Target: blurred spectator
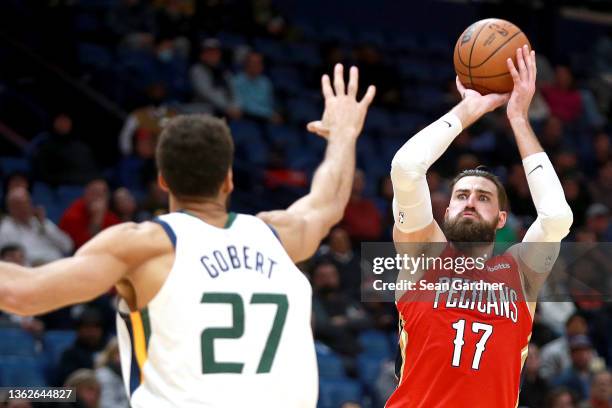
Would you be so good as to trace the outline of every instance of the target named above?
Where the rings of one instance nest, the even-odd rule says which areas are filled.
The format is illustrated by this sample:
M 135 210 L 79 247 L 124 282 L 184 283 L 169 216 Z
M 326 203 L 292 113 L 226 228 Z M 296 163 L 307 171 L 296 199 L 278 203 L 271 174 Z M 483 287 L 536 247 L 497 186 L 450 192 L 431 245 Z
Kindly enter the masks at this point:
M 564 388 L 557 388 L 550 392 L 547 398 L 546 408 L 576 408 L 576 398 L 573 393 L 568 390 Z
M 77 401 L 72 406 L 79 408 L 100 408 L 100 398 L 101 390 L 94 371 L 90 369 L 81 368 L 70 374 L 64 385 L 66 387 L 74 387 Z
M 359 331 L 370 326 L 370 322 L 359 303 L 353 301 L 344 293 L 340 283 L 339 273 L 335 265 L 331 262 L 323 260 L 312 271 L 314 330 L 315 338 L 323 342 L 339 353 L 349 356 L 355 356 L 361 348 L 357 340 L 356 335 Z
M 100 403 L 99 408 L 129 408 L 129 403 L 122 379 L 121 363 L 117 339 L 113 338 L 108 343 L 98 359 L 96 366 L 96 377 L 100 385 L 101 391 Z
M 358 169 L 355 171 L 351 196 L 348 204 L 345 210 L 343 219 L 341 224 L 346 230 L 354 242 L 378 240 L 381 235 L 382 223 L 382 217 L 374 202 L 370 199 L 363 196 L 366 182 L 364 172 Z
M 0 259 L 5 262 L 13 263 L 24 266 L 26 265 L 25 253 L 23 249 L 20 245 L 14 244 L 8 244 L 0 247 Z
M 155 45 L 155 57 L 151 72 L 152 76 L 148 80 L 152 84 L 162 85 L 165 90 L 165 101 L 173 103 L 178 103 L 186 101 L 188 94 L 190 94 L 190 85 L 188 79 L 188 63 L 187 59 L 176 47 L 174 39 L 161 37 L 157 41 Z
M 4 177 L 3 187 L 3 191 L 6 197 L 9 192 L 15 188 L 22 188 L 30 191 L 31 183 L 28 175 L 24 173 L 20 172 L 14 172 Z
M 591 370 L 591 365 L 593 362 L 593 349 L 590 339 L 585 335 L 578 335 L 570 337 L 568 341 L 570 350 L 571 366 L 558 376 L 551 379 L 552 384 L 556 386 L 563 386 L 573 391 L 580 400 L 588 398 L 590 394 Z
M 62 113 L 55 117 L 52 131 L 38 136 L 32 141 L 31 152 L 32 167 L 36 179 L 55 186 L 63 184 L 83 184 L 99 173 L 91 148 L 79 139 L 73 132 L 73 124 L 72 119 L 69 115 Z
M 104 347 L 103 338 L 102 317 L 98 310 L 90 307 L 86 307 L 77 319 L 76 338 L 72 346 L 71 346 L 63 352 L 60 359 L 58 383 L 62 384 L 75 371 L 81 368 L 93 369 L 95 354 Z
M 147 183 L 148 190 L 148 194 L 141 206 L 141 210 L 138 215 L 138 219 L 145 220 L 151 219 L 160 215 L 166 214 L 168 211 L 168 193 L 161 189 L 157 180 L 152 180 Z
M 242 114 L 232 88 L 232 77 L 230 72 L 223 67 L 222 58 L 222 52 L 220 48 L 220 42 L 216 39 L 210 38 L 203 41 L 199 58 L 199 62 L 191 67 L 190 75 L 192 87 L 195 95 L 194 102 L 201 104 L 203 110 L 218 115 L 224 115 L 232 119 L 238 119 Z
M 612 407 L 612 374 L 606 370 L 594 374 L 592 378 L 591 387 L 591 395 L 589 399 L 581 404 L 580 404 L 579 408 L 608 408 Z
M 551 116 L 544 124 L 540 137 L 542 145 L 548 155 L 552 156 L 563 149 L 569 147 L 564 139 L 564 126 L 562 121 L 557 116 Z
M 573 225 L 576 227 L 584 225 L 586 212 L 592 201 L 585 184 L 586 184 L 582 177 L 579 174 L 573 173 L 563 177 L 561 181 L 568 204 L 572 208 L 574 220 Z
M 156 25 L 154 12 L 146 0 L 121 0 L 114 9 L 110 11 L 108 18 L 108 24 L 112 33 L 125 45 L 132 48 L 145 48 L 151 46 L 156 30 Z
M 590 192 L 595 202 L 603 203 L 608 209 L 612 207 L 612 160 L 607 160 L 599 169 L 597 179 L 590 182 Z
M 46 216 L 44 207 L 33 207 L 29 192 L 23 188 L 15 188 L 7 195 L 6 204 L 9 214 L 0 221 L 0 247 L 10 242 L 17 243 L 26 249 L 27 264 L 35 266 L 50 262 L 69 254 L 73 248 L 73 243 L 69 236 L 61 230 L 50 220 Z
M 608 242 L 612 241 L 612 224 L 610 221 L 610 211 L 604 204 L 598 203 L 594 203 L 587 208 L 586 215 L 586 227 L 588 231 L 593 232 L 596 236 L 598 241 L 603 242 Z
M 580 91 L 575 87 L 573 74 L 568 66 L 560 65 L 555 67 L 555 80 L 552 85 L 543 85 L 540 90 L 550 108 L 551 114 L 558 118 L 565 123 L 572 122 L 578 119 L 582 113 L 583 107 L 582 97 Z
M 390 107 L 397 107 L 400 102 L 400 92 L 396 82 L 399 75 L 395 68 L 384 61 L 381 53 L 374 45 L 365 44 L 360 46 L 355 50 L 356 60 L 356 64 L 359 68 L 360 83 L 375 85 L 377 89 L 378 103 Z
M 541 352 L 541 348 L 548 343 L 549 343 L 558 337 L 550 327 L 542 321 L 541 313 L 541 303 L 538 303 L 538 306 L 535 311 L 533 322 L 532 333 L 530 341 L 530 344 L 535 344 L 538 348 L 538 365 L 541 366 L 541 360 L 540 356 Z
M 511 166 L 508 173 L 507 182 L 507 191 L 508 199 L 512 213 L 521 216 L 535 216 L 536 212 L 535 209 L 525 174 L 523 164 L 517 163 Z
M 546 380 L 541 377 L 539 373 L 540 365 L 539 348 L 535 344 L 529 343 L 528 355 L 524 364 L 523 373 L 523 377 L 521 385 L 521 390 L 519 396 L 519 406 L 533 407 L 534 408 L 544 406 L 545 399 L 549 391 L 549 386 Z
M 159 36 L 172 39 L 179 43 L 178 47 L 185 57 L 188 55 L 189 45 L 188 39 L 192 32 L 191 18 L 194 12 L 194 5 L 190 1 L 178 0 L 166 0 L 156 3 L 162 3 L 157 9 L 156 18 Z
M 96 179 L 87 184 L 83 196 L 72 203 L 62 216 L 60 223 L 60 228 L 67 232 L 73 240 L 76 248 L 80 247 L 92 237 L 100 231 L 104 229 L 120 222 L 120 219 L 112 212 L 108 209 L 109 199 L 109 193 L 107 183 L 102 179 Z
M 117 215 L 121 222 L 126 222 L 137 221 L 137 208 L 136 201 L 134 197 L 128 189 L 121 187 L 114 192 L 112 196 L 112 211 Z
M 334 227 L 331 231 L 328 237 L 327 244 L 322 246 L 319 251 L 322 256 L 334 263 L 340 275 L 341 288 L 354 299 L 358 301 L 360 297 L 361 270 L 360 269 L 359 259 L 355 254 L 353 250 L 350 238 L 346 230 L 340 227 Z
M 137 142 L 137 137 L 149 136 L 153 138 L 153 143 L 155 144 L 157 137 L 161 132 L 164 122 L 176 115 L 177 111 L 170 107 L 163 105 L 167 92 L 163 84 L 158 83 L 150 85 L 147 89 L 147 93 L 149 101 L 149 105 L 137 109 L 130 113 L 125 122 L 119 136 L 119 149 L 123 155 L 128 155 L 132 153 Z
M 264 73 L 264 63 L 263 56 L 257 52 L 250 52 L 246 57 L 244 63 L 243 70 L 233 78 L 233 87 L 238 105 L 244 114 L 258 120 L 262 119 L 277 123 L 281 121 L 281 117 L 276 111 L 273 86 L 271 81 Z
M 588 334 L 588 327 L 586 319 L 580 313 L 573 313 L 567 320 L 565 326 L 565 334 L 557 339 L 545 345 L 542 349 L 540 355 L 541 363 L 540 374 L 544 379 L 549 380 L 560 375 L 571 366 L 569 339 L 576 336 Z
M 601 132 L 596 134 L 593 140 L 593 144 L 595 156 L 595 164 L 597 168 L 599 168 L 606 164 L 608 161 L 612 160 L 612 150 L 610 140 L 610 136 L 603 132 Z
M 30 316 L 19 316 L 10 314 L 6 314 L 6 318 L 13 324 L 17 325 L 34 336 L 39 338 L 44 332 L 44 324 L 40 319 Z M 0 247 L 0 260 L 4 262 L 8 262 L 24 266 L 26 265 L 25 254 L 23 249 L 20 245 L 11 244 Z M 0 316 L 2 316 L 1 311 Z
M 155 152 L 156 138 L 148 131 L 141 129 L 136 132 L 135 143 L 135 149 L 133 153 L 120 159 L 120 161 L 115 169 L 115 184 L 124 186 L 136 194 L 143 195 L 146 191 L 146 186 L 149 181 L 157 179 L 157 170 L 155 162 Z

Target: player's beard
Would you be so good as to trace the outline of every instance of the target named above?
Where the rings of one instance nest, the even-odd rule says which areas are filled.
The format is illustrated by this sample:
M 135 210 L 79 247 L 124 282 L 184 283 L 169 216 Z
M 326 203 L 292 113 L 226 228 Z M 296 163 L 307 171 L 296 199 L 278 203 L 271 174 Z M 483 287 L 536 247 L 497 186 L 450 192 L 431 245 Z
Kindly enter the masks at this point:
M 485 220 L 478 214 L 478 219 L 467 218 L 459 215 L 453 218 L 445 218 L 442 228 L 447 240 L 451 242 L 484 242 L 489 243 L 494 241 L 498 222 L 498 216 L 490 222 Z

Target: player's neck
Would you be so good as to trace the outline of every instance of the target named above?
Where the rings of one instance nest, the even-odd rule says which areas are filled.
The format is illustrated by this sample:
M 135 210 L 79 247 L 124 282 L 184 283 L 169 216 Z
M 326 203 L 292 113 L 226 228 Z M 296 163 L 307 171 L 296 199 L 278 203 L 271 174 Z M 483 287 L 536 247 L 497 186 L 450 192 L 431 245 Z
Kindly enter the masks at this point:
M 221 228 L 226 224 L 228 214 L 226 200 L 222 198 L 216 198 L 193 200 L 186 199 L 182 201 L 171 196 L 170 201 L 170 212 L 182 211 L 201 219 L 211 225 Z

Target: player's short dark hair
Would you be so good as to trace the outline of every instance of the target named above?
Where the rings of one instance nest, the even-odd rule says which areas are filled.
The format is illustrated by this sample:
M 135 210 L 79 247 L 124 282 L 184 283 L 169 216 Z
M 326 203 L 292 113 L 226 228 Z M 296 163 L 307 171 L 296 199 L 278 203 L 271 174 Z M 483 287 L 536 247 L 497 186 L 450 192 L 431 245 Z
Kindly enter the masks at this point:
M 497 189 L 498 201 L 500 210 L 507 210 L 508 200 L 506 191 L 500 179 L 494 174 L 485 166 L 481 165 L 474 169 L 467 169 L 462 171 L 451 181 L 450 186 L 452 191 L 456 183 L 461 179 L 465 177 L 471 176 L 482 177 L 487 179 L 494 183 Z
M 10 243 L 5 245 L 0 248 L 0 259 L 2 259 L 10 253 L 17 251 L 19 251 L 23 252 L 23 247 L 18 244 L 17 244 Z
M 223 181 L 232 165 L 234 152 L 234 146 L 229 127 L 224 120 L 207 115 L 198 114 L 180 115 L 168 121 L 161 133 L 156 152 L 157 165 L 172 194 L 180 198 L 189 198 L 212 197 L 217 195 Z

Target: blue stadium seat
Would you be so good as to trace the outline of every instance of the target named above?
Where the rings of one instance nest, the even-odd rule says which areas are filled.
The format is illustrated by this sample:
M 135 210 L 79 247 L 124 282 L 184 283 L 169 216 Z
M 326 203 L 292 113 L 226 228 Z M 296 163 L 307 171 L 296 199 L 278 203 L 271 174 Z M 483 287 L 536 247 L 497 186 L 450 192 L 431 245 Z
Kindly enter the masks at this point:
M 344 402 L 360 402 L 363 395 L 363 391 L 361 386 L 357 381 L 345 379 L 340 380 L 321 380 L 320 383 L 318 408 L 340 408 Z
M 289 99 L 287 103 L 287 107 L 289 114 L 290 120 L 300 126 L 307 122 L 319 119 L 321 115 L 322 107 L 315 103 L 310 101 L 297 98 Z
M 317 351 L 317 360 L 319 375 L 320 378 L 331 379 L 342 379 L 346 377 L 344 366 L 339 356 L 333 351 L 330 350 L 325 352 L 321 352 Z
M 391 115 L 386 110 L 379 108 L 373 107 L 369 109 L 364 126 L 364 130 L 367 132 L 386 131 L 392 127 Z
M 255 50 L 263 54 L 267 58 L 274 62 L 285 62 L 288 56 L 288 52 L 284 45 L 280 42 L 266 38 L 255 38 L 253 42 Z
M 300 131 L 293 127 L 281 125 L 268 125 L 266 130 L 267 136 L 273 145 L 280 146 L 296 146 L 302 144 L 302 135 Z
M 43 340 L 43 349 L 49 360 L 54 364 L 58 362 L 64 350 L 65 350 L 73 344 L 76 338 L 76 332 L 68 330 L 51 330 L 46 332 L 45 332 Z
M 239 159 L 245 160 L 251 163 L 262 164 L 267 160 L 268 151 L 268 147 L 263 137 L 261 127 L 254 122 L 247 120 L 236 120 L 229 123 L 236 148 L 236 157 Z
M 7 357 L 0 357 L 0 386 L 6 387 L 25 386 L 46 386 L 47 384 L 43 374 L 43 361 L 35 357 L 11 356 Z
M 58 200 L 61 205 L 67 207 L 74 201 L 82 196 L 84 192 L 84 187 L 76 185 L 60 185 L 56 191 Z
M 378 357 L 373 357 L 366 355 L 358 355 L 357 362 L 357 367 L 359 379 L 364 386 L 368 387 L 372 387 L 375 383 L 378 377 L 382 363 L 385 360 Z
M 297 64 L 301 64 L 310 67 L 318 67 L 321 63 L 321 57 L 319 49 L 317 45 L 306 43 L 296 43 L 288 45 L 288 52 L 289 62 Z
M 85 12 L 77 14 L 75 21 L 76 31 L 80 33 L 92 33 L 100 30 L 102 26 L 101 22 L 97 15 L 91 12 Z
M 363 354 L 369 356 L 385 358 L 390 357 L 392 353 L 391 352 L 388 341 L 388 338 L 384 332 L 376 330 L 369 330 L 362 332 L 359 336 L 359 341 L 363 348 Z
M 0 172 L 5 175 L 16 172 L 20 172 L 29 173 L 30 167 L 28 160 L 24 158 L 14 157 L 0 157 Z
M 0 329 L 0 356 L 31 356 L 35 354 L 35 343 L 33 337 L 28 333 L 18 328 L 6 328 L 4 329 Z
M 249 41 L 243 36 L 238 34 L 226 32 L 219 32 L 216 36 L 220 43 L 223 48 L 228 49 L 232 49 L 239 46 L 246 45 Z
M 289 66 L 278 66 L 270 69 L 270 78 L 274 86 L 275 90 L 289 94 L 294 95 L 300 91 L 304 87 L 301 80 L 301 76 L 297 68 Z
M 54 202 L 56 198 L 55 193 L 51 187 L 47 184 L 42 182 L 34 182 L 32 189 L 32 198 L 35 204 L 41 205 L 45 205 Z
M 88 43 L 78 43 L 78 58 L 81 64 L 87 67 L 90 67 L 102 70 L 110 68 L 113 61 L 113 56 L 109 50 L 96 44 Z
M 358 34 L 358 38 L 360 42 L 366 44 L 375 46 L 381 48 L 385 46 L 386 42 L 385 36 L 382 32 L 374 31 L 359 31 Z

